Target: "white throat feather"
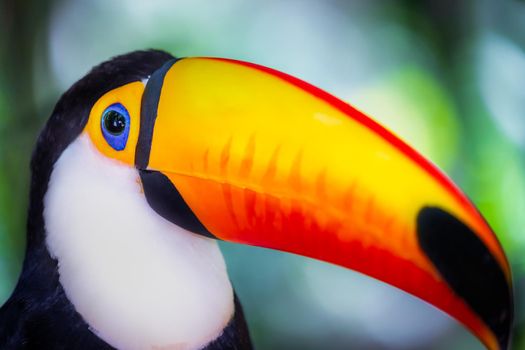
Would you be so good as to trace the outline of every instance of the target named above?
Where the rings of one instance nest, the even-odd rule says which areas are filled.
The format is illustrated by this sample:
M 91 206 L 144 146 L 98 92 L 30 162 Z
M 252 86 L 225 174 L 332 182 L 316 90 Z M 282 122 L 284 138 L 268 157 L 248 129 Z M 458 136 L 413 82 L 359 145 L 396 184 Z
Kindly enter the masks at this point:
M 60 281 L 68 298 L 96 335 L 114 347 L 121 349 L 198 349 L 218 337 L 232 317 L 234 310 L 233 293 L 223 258 L 215 240 L 193 234 L 165 220 L 150 208 L 143 194 L 137 169 L 107 158 L 98 152 L 87 135 L 82 134 L 66 149 L 55 164 L 44 201 L 44 215 L 47 245 L 51 254 L 58 262 Z

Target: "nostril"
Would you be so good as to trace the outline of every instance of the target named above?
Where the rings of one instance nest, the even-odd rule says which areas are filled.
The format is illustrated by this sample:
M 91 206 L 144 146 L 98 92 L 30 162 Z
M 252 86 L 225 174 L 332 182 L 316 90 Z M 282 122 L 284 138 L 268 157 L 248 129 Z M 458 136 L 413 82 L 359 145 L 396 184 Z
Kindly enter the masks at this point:
M 509 341 L 512 319 L 512 308 L 511 291 L 503 271 L 495 258 L 484 244 L 470 228 L 450 213 L 440 208 L 434 207 L 423 207 L 417 215 L 417 235 L 419 244 L 422 250 L 439 272 L 442 277 L 457 295 L 462 298 L 495 334 L 502 349 L 506 349 Z

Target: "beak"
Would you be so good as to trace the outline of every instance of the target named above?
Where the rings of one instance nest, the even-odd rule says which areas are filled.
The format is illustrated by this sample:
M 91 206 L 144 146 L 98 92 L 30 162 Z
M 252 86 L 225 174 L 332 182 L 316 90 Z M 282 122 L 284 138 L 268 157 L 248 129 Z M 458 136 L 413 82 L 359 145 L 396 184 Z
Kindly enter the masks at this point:
M 302 81 L 271 69 L 245 62 L 214 58 L 186 58 L 168 62 L 149 79 L 142 102 L 141 124 L 136 160 L 148 202 L 163 217 L 190 231 L 222 240 L 281 250 L 322 260 L 355 270 L 397 287 L 426 301 L 447 313 L 465 325 L 490 349 L 506 349 L 509 343 L 513 309 L 511 273 L 505 255 L 490 227 L 467 198 L 441 171 L 393 134 L 346 103 Z

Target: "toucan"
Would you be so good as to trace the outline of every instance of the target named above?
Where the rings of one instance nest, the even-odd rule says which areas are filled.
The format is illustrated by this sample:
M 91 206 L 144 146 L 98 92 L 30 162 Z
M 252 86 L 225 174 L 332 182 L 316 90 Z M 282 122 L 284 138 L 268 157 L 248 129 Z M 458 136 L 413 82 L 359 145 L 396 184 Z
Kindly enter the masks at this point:
M 177 58 L 163 51 L 151 50 L 125 54 L 98 65 L 62 95 L 38 138 L 31 162 L 30 201 L 27 224 L 27 247 L 21 275 L 11 296 L 0 310 L 0 349 L 252 349 L 250 337 L 240 303 L 232 287 L 217 239 L 295 253 L 352 269 L 403 290 L 437 307 L 467 327 L 489 350 L 503 350 L 509 347 L 513 318 L 512 278 L 507 258 L 493 231 L 471 201 L 445 174 L 396 135 L 345 102 L 297 78 L 263 66 L 237 60 L 209 57 Z

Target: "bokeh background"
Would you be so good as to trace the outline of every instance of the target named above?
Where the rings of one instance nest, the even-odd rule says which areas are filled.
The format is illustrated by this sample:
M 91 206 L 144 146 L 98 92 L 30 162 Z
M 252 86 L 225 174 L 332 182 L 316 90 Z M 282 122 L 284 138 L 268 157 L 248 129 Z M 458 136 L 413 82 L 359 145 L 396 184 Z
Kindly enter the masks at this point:
M 160 48 L 179 56 L 222 56 L 252 61 L 288 72 L 335 94 L 376 118 L 407 140 L 446 171 L 471 197 L 496 231 L 510 258 L 514 274 L 517 312 L 513 349 L 525 349 L 525 2 L 477 0 L 465 1 L 446 0 L 424 1 L 267 0 L 263 1 L 227 0 L 130 1 L 122 0 L 1 0 L 0 5 L 0 303 L 10 294 L 20 270 L 24 247 L 30 153 L 36 136 L 60 94 L 96 64 L 114 55 L 145 48 Z M 244 305 L 255 344 L 260 349 L 481 349 L 481 345 L 458 324 L 432 307 L 393 288 L 350 271 L 304 258 L 262 249 L 222 244 L 233 282 Z

